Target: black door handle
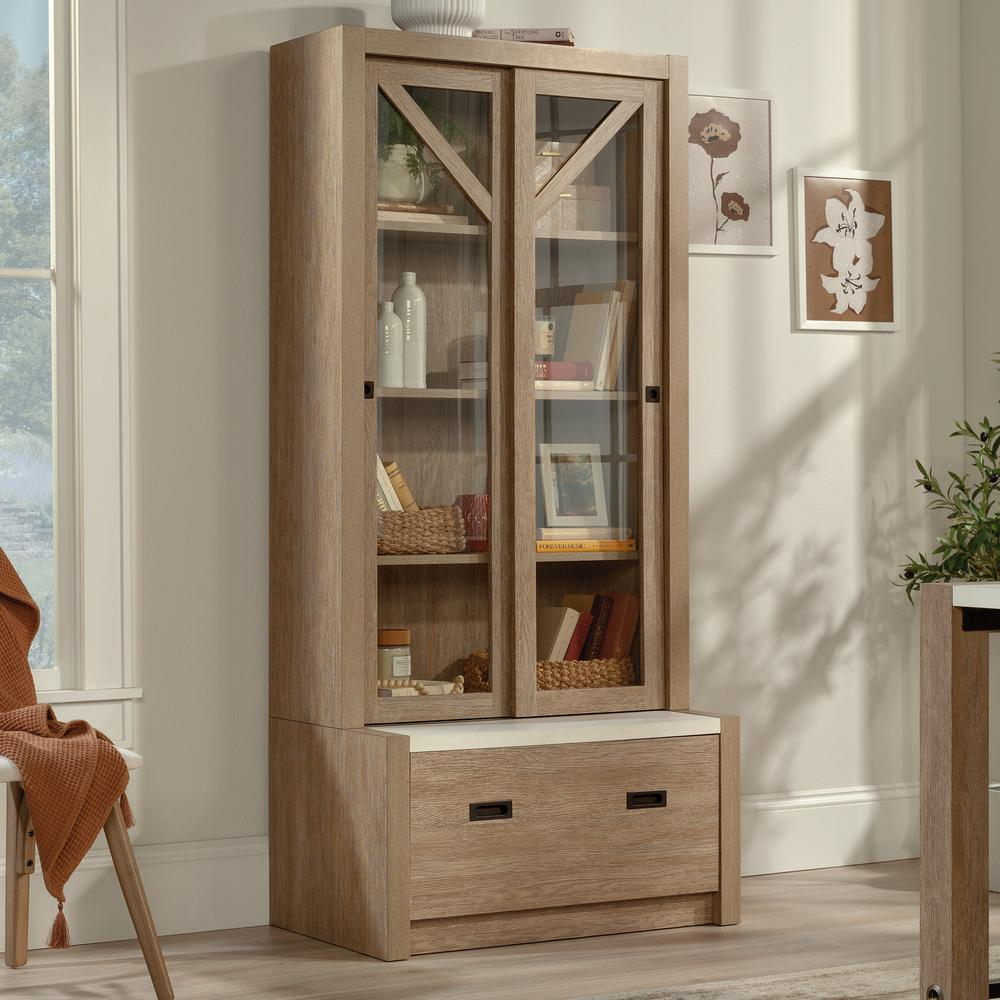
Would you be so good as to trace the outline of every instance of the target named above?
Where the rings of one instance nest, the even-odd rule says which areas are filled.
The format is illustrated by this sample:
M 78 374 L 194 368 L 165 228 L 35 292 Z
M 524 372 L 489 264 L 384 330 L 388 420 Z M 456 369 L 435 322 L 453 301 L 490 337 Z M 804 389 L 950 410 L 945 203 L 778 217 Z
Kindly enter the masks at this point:
M 665 808 L 667 804 L 667 790 L 654 790 L 652 791 L 639 791 L 627 792 L 626 799 L 626 808 L 631 809 Z
M 492 802 L 470 803 L 469 808 L 469 821 L 478 821 L 508 819 L 513 816 L 512 800 L 501 800 Z

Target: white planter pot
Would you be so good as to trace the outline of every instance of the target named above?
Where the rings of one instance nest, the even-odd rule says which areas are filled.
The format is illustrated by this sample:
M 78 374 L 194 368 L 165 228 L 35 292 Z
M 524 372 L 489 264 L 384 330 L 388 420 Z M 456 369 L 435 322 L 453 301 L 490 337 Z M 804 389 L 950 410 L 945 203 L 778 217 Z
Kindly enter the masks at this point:
M 424 174 L 415 179 L 406 166 L 406 158 L 411 148 L 404 144 L 392 145 L 388 159 L 379 158 L 377 172 L 377 196 L 380 201 L 420 203 L 430 194 L 430 186 Z
M 450 35 L 470 36 L 474 29 L 481 26 L 485 19 L 485 0 L 392 0 L 391 12 L 394 23 L 403 30 Z

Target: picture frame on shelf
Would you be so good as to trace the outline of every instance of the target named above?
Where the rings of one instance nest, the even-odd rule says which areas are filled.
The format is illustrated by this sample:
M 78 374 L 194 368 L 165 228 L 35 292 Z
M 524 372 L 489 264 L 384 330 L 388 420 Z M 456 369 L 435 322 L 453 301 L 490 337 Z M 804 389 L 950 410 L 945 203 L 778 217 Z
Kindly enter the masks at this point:
M 708 88 L 689 93 L 688 148 L 689 170 L 689 253 L 696 255 L 776 256 L 777 252 L 773 214 L 772 95 L 765 91 Z
M 898 274 L 894 251 L 898 245 L 896 199 L 897 178 L 892 173 L 850 169 L 799 168 L 793 172 L 796 295 L 795 316 L 799 329 L 847 332 L 894 332 L 900 328 Z
M 608 527 L 608 512 L 600 446 L 595 443 L 563 444 L 541 443 L 539 447 L 540 465 L 547 527 Z

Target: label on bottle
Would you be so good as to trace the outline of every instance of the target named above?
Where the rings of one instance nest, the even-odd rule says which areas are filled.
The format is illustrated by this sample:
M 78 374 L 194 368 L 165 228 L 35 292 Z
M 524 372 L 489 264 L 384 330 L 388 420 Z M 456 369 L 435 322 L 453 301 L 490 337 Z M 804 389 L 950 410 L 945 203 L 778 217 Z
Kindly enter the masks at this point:
M 409 654 L 404 655 L 392 655 L 392 673 L 393 677 L 409 677 L 411 673 L 411 658 Z

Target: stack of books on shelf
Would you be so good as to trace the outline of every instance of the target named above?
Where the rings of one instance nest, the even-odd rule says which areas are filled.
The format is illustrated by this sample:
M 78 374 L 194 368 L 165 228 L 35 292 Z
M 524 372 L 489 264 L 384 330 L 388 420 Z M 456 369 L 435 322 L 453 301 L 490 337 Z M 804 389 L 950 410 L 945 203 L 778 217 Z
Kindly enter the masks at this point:
M 611 594 L 566 594 L 560 607 L 538 607 L 536 614 L 536 660 L 557 662 L 571 660 L 623 659 L 629 656 L 638 625 L 639 609 L 638 598 L 632 594 L 615 593 Z
M 468 216 L 456 215 L 454 205 L 429 203 L 378 201 L 377 206 L 378 222 L 407 222 L 468 225 Z
M 488 362 L 484 361 L 459 362 L 458 380 L 459 388 L 464 389 L 478 389 L 483 390 L 488 389 Z
M 562 358 L 557 360 L 542 358 L 536 361 L 536 389 L 555 391 L 612 391 L 625 381 L 628 354 L 636 312 L 636 282 L 628 278 L 610 285 L 586 285 L 575 295 L 570 315 L 569 329 L 562 348 Z
M 636 551 L 636 543 L 630 528 L 598 528 L 594 527 L 572 528 L 551 528 L 545 527 L 539 529 L 536 544 L 536 553 L 628 553 Z
M 384 514 L 391 511 L 400 512 L 415 512 L 421 509 L 417 503 L 396 462 L 383 463 L 376 455 L 376 509 Z
M 525 42 L 569 46 L 575 46 L 574 38 L 572 30 L 568 28 L 481 28 L 473 30 L 472 37 L 485 40 Z

